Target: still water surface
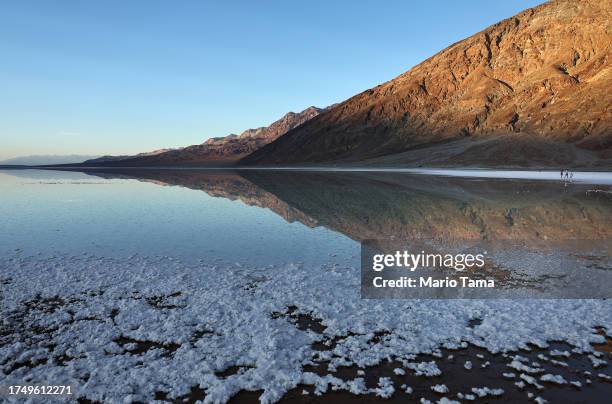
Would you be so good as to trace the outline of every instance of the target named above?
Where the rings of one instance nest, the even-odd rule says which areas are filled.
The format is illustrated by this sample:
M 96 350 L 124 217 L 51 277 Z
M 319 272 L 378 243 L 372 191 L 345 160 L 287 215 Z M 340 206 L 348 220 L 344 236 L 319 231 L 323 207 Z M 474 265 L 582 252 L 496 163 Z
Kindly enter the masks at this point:
M 179 181 L 167 182 L 143 178 L 129 179 L 110 177 L 104 178 L 77 172 L 25 170 L 0 172 L 0 192 L 2 199 L 0 210 L 0 244 L 3 253 L 19 250 L 25 255 L 81 254 L 86 253 L 99 256 L 124 257 L 136 254 L 144 256 L 171 256 L 186 260 L 222 261 L 232 263 L 260 265 L 299 262 L 306 264 L 321 264 L 335 254 L 349 260 L 357 253 L 357 244 L 347 237 L 323 226 L 312 228 L 296 220 L 288 221 L 265 206 L 265 199 L 260 206 L 250 206 L 258 200 L 243 202 L 238 199 L 242 196 L 228 184 L 213 184 L 215 178 L 203 172 L 197 176 L 198 188 L 194 190 Z
M 333 262 L 358 265 L 359 241 L 368 239 L 451 238 L 474 239 L 609 239 L 612 234 L 612 195 L 608 184 L 599 185 L 523 179 L 459 178 L 402 173 L 350 173 L 182 170 L 112 170 L 77 172 L 71 171 L 13 170 L 0 171 L 0 247 L 5 254 L 17 252 L 26 255 L 76 255 L 85 253 L 104 257 L 169 256 L 187 260 L 263 265 L 273 265 L 291 262 L 312 265 Z
M 612 196 L 609 185 L 565 184 L 557 180 L 459 178 L 401 173 L 334 173 L 308 172 L 176 170 L 111 170 L 85 172 L 28 170 L 0 170 L 0 247 L 5 254 L 17 252 L 24 255 L 76 255 L 85 253 L 103 257 L 168 256 L 187 260 L 262 265 L 274 265 L 292 262 L 314 265 L 330 262 L 358 265 L 359 241 L 369 239 L 449 238 L 476 239 L 609 239 L 612 234 Z

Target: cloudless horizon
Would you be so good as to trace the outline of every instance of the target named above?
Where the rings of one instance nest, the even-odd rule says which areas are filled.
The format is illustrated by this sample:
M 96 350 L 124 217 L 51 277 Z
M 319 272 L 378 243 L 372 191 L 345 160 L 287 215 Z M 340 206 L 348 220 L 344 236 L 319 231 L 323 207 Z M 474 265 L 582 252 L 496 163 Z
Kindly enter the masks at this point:
M 0 123 L 0 160 L 26 155 L 79 154 L 94 155 L 139 153 L 161 148 L 198 144 L 210 137 L 221 136 L 269 124 L 289 111 L 299 111 L 311 105 L 326 107 L 393 78 L 448 46 L 542 1 L 516 0 L 502 2 L 474 1 L 467 2 L 431 1 L 418 4 L 403 1 L 263 2 L 145 1 L 118 2 L 24 1 L 3 3 L 0 18 L 0 49 L 3 59 L 0 75 L 0 106 L 4 117 Z

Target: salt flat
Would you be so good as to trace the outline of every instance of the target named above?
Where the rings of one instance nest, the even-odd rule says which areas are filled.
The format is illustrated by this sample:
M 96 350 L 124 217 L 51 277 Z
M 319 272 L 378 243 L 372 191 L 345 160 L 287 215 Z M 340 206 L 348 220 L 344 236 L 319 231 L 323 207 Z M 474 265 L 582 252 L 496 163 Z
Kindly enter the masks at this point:
M 330 390 L 346 390 L 356 394 L 388 396 L 401 387 L 382 379 L 378 387 L 367 386 L 362 376 L 345 381 L 333 373 L 339 368 L 355 365 L 364 369 L 393 359 L 404 371 L 434 382 L 445 376 L 438 368 L 444 360 L 440 349 L 461 349 L 470 344 L 494 353 L 510 352 L 533 344 L 546 350 L 552 341 L 564 341 L 573 347 L 562 360 L 578 355 L 592 358 L 591 376 L 580 373 L 567 374 L 562 368 L 546 378 L 566 377 L 582 385 L 605 382 L 608 358 L 590 344 L 606 342 L 596 327 L 612 328 L 612 307 L 610 301 L 582 300 L 403 300 L 370 301 L 359 297 L 359 269 L 337 265 L 310 267 L 295 265 L 260 267 L 215 266 L 205 263 L 188 265 L 169 257 L 133 257 L 129 259 L 110 259 L 87 255 L 44 258 L 17 255 L 0 259 L 0 278 L 2 282 L 2 335 L 0 384 L 74 384 L 77 396 L 107 402 L 130 400 L 151 401 L 160 391 L 172 398 L 188 394 L 195 386 L 205 392 L 205 402 L 225 402 L 242 390 L 261 390 L 261 402 L 275 402 L 297 385 L 313 385 L 318 395 Z M 527 362 L 522 365 L 541 370 L 516 369 L 517 354 L 511 354 L 504 359 L 508 369 L 543 387 L 534 391 L 544 394 L 548 385 L 541 379 L 544 365 Z M 452 395 L 471 393 L 471 388 L 499 389 L 501 381 L 485 386 L 476 379 L 462 391 L 451 391 Z M 316 363 L 327 363 L 326 376 L 305 369 Z M 299 325 L 301 315 L 320 326 Z M 432 360 L 418 360 L 418 354 L 432 354 Z

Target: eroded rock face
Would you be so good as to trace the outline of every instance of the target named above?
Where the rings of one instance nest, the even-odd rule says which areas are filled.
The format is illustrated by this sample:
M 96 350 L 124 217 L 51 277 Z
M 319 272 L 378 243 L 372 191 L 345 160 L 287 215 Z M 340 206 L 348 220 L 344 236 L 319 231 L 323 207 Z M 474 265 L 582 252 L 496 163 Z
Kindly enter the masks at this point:
M 245 164 L 281 164 L 285 163 L 359 160 L 387 155 L 451 140 L 520 133 L 553 142 L 568 142 L 580 149 L 593 151 L 605 159 L 612 145 L 612 94 L 612 70 L 610 65 L 611 23 L 612 1 L 558 0 L 524 11 L 449 47 L 396 78 L 344 101 L 325 114 L 310 121 L 244 159 Z M 529 138 L 524 143 L 529 148 Z

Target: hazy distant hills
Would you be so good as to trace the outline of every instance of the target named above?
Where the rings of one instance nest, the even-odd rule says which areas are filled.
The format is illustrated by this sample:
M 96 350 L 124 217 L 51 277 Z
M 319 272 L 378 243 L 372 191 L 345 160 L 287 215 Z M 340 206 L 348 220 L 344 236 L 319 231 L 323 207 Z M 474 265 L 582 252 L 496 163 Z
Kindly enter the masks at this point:
M 447 48 L 394 79 L 350 98 L 250 154 L 241 163 L 252 165 L 283 165 L 313 163 L 359 163 L 382 165 L 563 166 L 612 166 L 612 76 L 610 48 L 612 43 L 612 0 L 559 0 L 523 11 Z
M 45 165 L 68 164 L 80 163 L 90 159 L 96 158 L 98 156 L 82 155 L 32 155 L 30 156 L 23 156 L 0 161 L 0 165 Z
M 239 135 L 233 134 L 223 137 L 210 138 L 201 144 L 175 149 L 165 149 L 147 153 L 143 153 L 133 156 L 105 156 L 101 158 L 86 161 L 83 165 L 94 166 L 155 166 L 178 165 L 213 165 L 217 166 L 233 164 L 254 151 L 275 140 L 290 130 L 295 128 L 323 112 L 325 110 L 312 106 L 300 112 L 289 112 L 269 126 L 246 130 Z
M 171 150 L 175 150 L 177 149 L 166 148 L 164 149 L 155 150 L 150 152 L 145 152 L 134 155 L 117 155 L 119 156 L 107 155 L 92 159 L 87 160 L 86 163 L 104 163 L 109 162 L 122 161 L 141 157 L 152 156 L 167 152 Z

